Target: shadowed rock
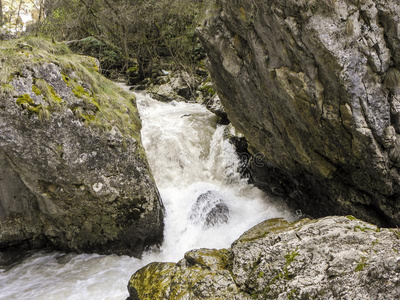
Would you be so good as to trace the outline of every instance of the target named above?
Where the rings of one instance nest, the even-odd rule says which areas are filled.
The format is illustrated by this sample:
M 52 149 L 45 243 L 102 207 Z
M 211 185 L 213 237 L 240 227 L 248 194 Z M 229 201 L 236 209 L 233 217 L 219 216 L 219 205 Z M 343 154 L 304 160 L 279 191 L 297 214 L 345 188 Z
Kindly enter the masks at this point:
M 253 169 L 253 178 L 258 186 L 268 191 L 280 191 L 280 196 L 286 195 L 292 204 L 307 214 L 318 217 L 334 214 L 353 214 L 368 221 L 384 225 L 400 225 L 400 47 L 400 34 L 398 25 L 400 21 L 400 3 L 396 0 L 361 1 L 345 0 L 328 1 L 312 0 L 266 1 L 222 0 L 217 16 L 208 21 L 200 31 L 201 39 L 210 59 L 210 71 L 223 105 L 230 121 L 246 138 L 253 154 L 263 154 L 264 160 Z

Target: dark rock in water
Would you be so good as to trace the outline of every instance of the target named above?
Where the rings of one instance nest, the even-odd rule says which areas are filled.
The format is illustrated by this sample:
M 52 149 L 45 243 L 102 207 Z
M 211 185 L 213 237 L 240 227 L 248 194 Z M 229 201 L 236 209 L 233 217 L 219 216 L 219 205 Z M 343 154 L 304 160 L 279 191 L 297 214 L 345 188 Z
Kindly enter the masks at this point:
M 31 252 L 23 250 L 10 248 L 6 250 L 0 251 L 0 269 L 7 270 L 11 269 L 15 266 L 19 264 L 27 257 L 32 254 Z
M 243 134 L 239 133 L 233 126 L 234 125 L 230 124 L 225 127 L 224 133 L 224 138 L 226 139 L 233 145 L 240 162 L 238 170 L 241 176 L 241 178 L 245 178 L 249 179 L 251 178 L 250 171 L 250 167 L 252 159 L 253 158 L 248 149 L 248 143 Z M 253 183 L 251 180 L 249 183 Z
M 140 256 L 145 246 L 162 242 L 163 224 L 163 207 L 148 165 L 144 150 L 141 144 L 140 131 L 141 125 L 133 95 L 124 91 L 115 84 L 98 74 L 98 63 L 95 58 L 73 55 L 64 45 L 33 38 L 6 42 L 0 52 L 0 250 L 12 247 L 23 249 L 49 247 L 67 251 L 123 254 Z M 20 47 L 21 43 L 30 47 Z
M 268 186 L 271 180 L 290 198 L 293 206 L 297 206 L 306 213 L 316 217 L 334 214 L 352 214 L 376 224 L 400 225 L 400 62 L 400 37 L 398 25 L 400 21 L 400 2 L 396 0 L 361 1 L 345 0 L 330 1 L 300 0 L 244 1 L 222 0 L 220 11 L 200 29 L 201 40 L 208 54 L 210 70 L 223 105 L 232 124 L 246 137 L 253 155 L 259 154 L 263 156 L 259 163 L 258 186 Z
M 233 243 L 230 249 L 203 249 L 188 251 L 179 263 L 152 263 L 136 272 L 131 278 L 128 289 L 133 299 L 189 299 L 193 300 L 214 299 L 258 300 L 271 299 L 400 299 L 400 248 L 399 229 L 382 229 L 349 216 L 347 217 L 329 217 L 318 220 L 304 219 L 295 223 L 289 223 L 282 219 L 274 219 L 263 222 L 249 230 Z
M 216 226 L 223 224 L 228 222 L 229 218 L 229 208 L 219 196 L 213 191 L 207 191 L 209 192 L 200 195 L 195 203 L 192 208 L 192 212 L 189 218 L 196 224 L 203 224 L 205 228 Z

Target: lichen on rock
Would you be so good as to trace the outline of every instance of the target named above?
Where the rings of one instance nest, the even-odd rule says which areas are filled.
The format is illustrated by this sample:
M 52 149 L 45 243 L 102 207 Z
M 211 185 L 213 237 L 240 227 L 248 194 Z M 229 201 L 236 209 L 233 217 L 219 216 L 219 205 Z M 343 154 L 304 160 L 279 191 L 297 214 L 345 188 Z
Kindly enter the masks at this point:
M 334 214 L 353 214 L 367 221 L 387 226 L 400 225 L 400 179 L 399 172 L 400 98 L 399 73 L 400 67 L 399 2 L 395 0 L 364 1 L 342 0 L 333 1 L 303 0 L 244 1 L 222 0 L 220 10 L 199 29 L 201 40 L 208 54 L 210 70 L 219 96 L 230 121 L 246 137 L 254 154 L 264 155 L 263 167 L 257 166 L 253 178 L 257 185 L 271 192 L 278 190 L 307 216 L 319 217 Z
M 146 246 L 161 242 L 163 229 L 163 207 L 146 159 L 140 136 L 141 124 L 133 95 L 124 91 L 115 84 L 99 74 L 97 61 L 93 58 L 71 54 L 65 45 L 37 38 L 3 41 L 0 46 L 0 80 L 2 88 L 0 94 L 0 156 L 4 161 L 0 168 L 1 173 L 7 172 L 13 175 L 0 181 L 0 249 L 12 246 L 34 248 L 47 246 L 68 251 L 125 254 L 139 256 Z M 16 184 L 22 188 L 17 190 L 12 187 Z
M 208 249 L 193 250 L 185 254 L 184 258 L 176 264 L 168 263 L 153 263 L 136 272 L 132 277 L 128 285 L 131 300 L 170 299 L 261 299 L 398 299 L 400 295 L 400 242 L 398 229 L 383 229 L 349 216 L 347 217 L 328 217 L 317 220 L 303 219 L 294 223 L 289 223 L 282 219 L 268 220 L 250 229 L 232 244 L 231 248 L 222 250 Z

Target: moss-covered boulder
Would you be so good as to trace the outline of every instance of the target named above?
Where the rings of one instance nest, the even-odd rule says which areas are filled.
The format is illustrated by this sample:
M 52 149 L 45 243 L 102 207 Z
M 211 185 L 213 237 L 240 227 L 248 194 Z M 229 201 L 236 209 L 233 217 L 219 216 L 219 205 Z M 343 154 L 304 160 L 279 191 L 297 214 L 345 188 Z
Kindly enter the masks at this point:
M 136 272 L 132 277 L 128 285 L 131 300 L 170 299 L 199 299 L 313 299 L 398 299 L 400 295 L 400 229 L 382 229 L 349 216 L 347 217 L 329 217 L 317 220 L 304 219 L 295 223 L 289 223 L 282 219 L 267 220 L 246 232 L 234 243 L 230 249 L 216 250 L 203 249 L 191 251 L 185 254 L 185 258 L 176 264 L 166 263 L 153 263 Z
M 292 206 L 297 206 L 304 214 L 319 217 L 335 214 L 341 215 L 352 214 L 367 221 L 384 226 L 400 226 L 400 31 L 398 26 L 400 19 L 400 5 L 398 0 L 274 0 L 268 1 L 220 0 L 221 8 L 215 17 L 207 21 L 200 31 L 201 39 L 210 59 L 210 70 L 223 105 L 232 124 L 243 133 L 251 146 L 252 153 L 263 155 L 264 161 L 256 167 L 253 178 L 258 186 L 288 198 Z
M 0 50 L 0 249 L 11 247 L 49 247 L 69 251 L 140 255 L 146 245 L 158 243 L 162 240 L 163 224 L 163 207 L 146 159 L 140 136 L 141 123 L 138 114 L 134 97 L 100 75 L 96 58 L 74 55 L 63 45 L 36 38 L 28 38 L 1 42 Z

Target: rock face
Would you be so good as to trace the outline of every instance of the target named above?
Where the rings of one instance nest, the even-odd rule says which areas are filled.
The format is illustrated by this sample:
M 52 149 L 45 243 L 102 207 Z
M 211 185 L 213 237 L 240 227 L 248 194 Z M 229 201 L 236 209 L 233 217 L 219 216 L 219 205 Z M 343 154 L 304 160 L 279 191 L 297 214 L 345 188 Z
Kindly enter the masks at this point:
M 227 119 L 227 115 L 224 108 L 221 103 L 221 101 L 218 95 L 216 94 L 215 94 L 205 102 L 206 107 L 209 111 L 213 113 L 219 117 L 223 119 Z
M 252 228 L 233 243 L 231 249 L 215 250 L 201 249 L 188 252 L 183 259 L 176 264 L 170 263 L 153 263 L 135 273 L 130 280 L 128 287 L 131 300 L 164 299 L 310 299 L 398 299 L 400 295 L 400 231 L 396 229 L 382 229 L 350 217 L 329 217 L 318 220 L 310 220 L 306 219 L 290 224 L 281 219 L 268 220 Z
M 0 49 L 0 218 L 0 250 L 14 246 L 32 248 L 49 246 L 57 249 L 69 251 L 125 254 L 139 256 L 145 246 L 161 242 L 163 229 L 163 207 L 145 156 L 140 137 L 141 125 L 133 95 L 125 92 L 97 73 L 98 66 L 95 58 L 73 55 L 63 46 L 38 39 L 28 39 L 3 42 Z
M 194 92 L 199 84 L 195 76 L 190 76 L 187 72 L 181 71 L 172 72 L 162 71 L 166 73 L 154 79 L 154 82 L 148 85 L 146 88 L 153 98 L 163 102 L 178 101 L 195 101 Z
M 202 42 L 206 49 L 211 63 L 210 70 L 229 119 L 238 130 L 243 133 L 253 149 L 254 154 L 258 152 L 264 155 L 264 168 L 258 167 L 258 185 L 279 190 L 291 199 L 304 213 L 319 216 L 350 213 L 376 224 L 400 225 L 400 179 L 398 169 L 400 165 L 400 30 L 398 26 L 400 19 L 400 3 L 395 0 L 335 0 L 244 1 L 222 0 L 220 14 L 207 22 L 200 31 Z

